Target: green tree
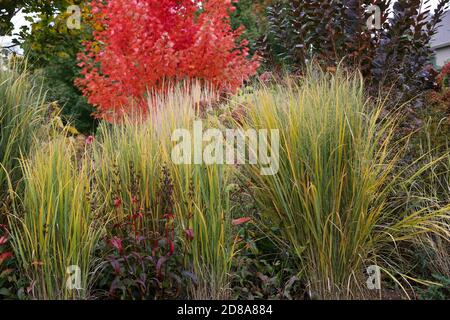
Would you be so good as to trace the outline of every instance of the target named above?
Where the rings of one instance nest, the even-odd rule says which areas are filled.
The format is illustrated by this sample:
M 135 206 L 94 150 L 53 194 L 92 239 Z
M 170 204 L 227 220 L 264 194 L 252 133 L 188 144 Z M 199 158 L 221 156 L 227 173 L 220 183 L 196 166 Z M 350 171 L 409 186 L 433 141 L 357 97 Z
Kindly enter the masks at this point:
M 242 38 L 248 39 L 251 53 L 258 51 L 261 55 L 265 50 L 265 36 L 267 32 L 267 9 L 275 0 L 240 0 L 235 5 L 237 10 L 231 15 L 232 21 L 232 27 L 235 29 L 241 26 L 245 26 L 245 31 Z
M 26 0 L 0 0 L 0 36 L 3 36 L 11 34 L 13 27 L 11 20 L 20 10 L 27 2 Z
M 76 126 L 78 130 L 85 132 L 91 131 L 95 128 L 96 122 L 91 115 L 94 109 L 87 102 L 85 98 L 74 84 L 74 80 L 79 76 L 79 68 L 77 64 L 77 54 L 82 51 L 82 42 L 90 37 L 92 30 L 89 18 L 89 9 L 84 0 L 61 0 L 52 2 L 52 8 L 38 6 L 27 8 L 28 12 L 38 12 L 32 23 L 31 28 L 21 32 L 22 46 L 36 69 L 43 75 L 48 93 L 48 100 L 57 101 L 62 108 L 64 118 Z M 72 5 L 79 5 L 81 12 L 80 29 L 69 29 L 67 22 L 74 13 L 67 10 Z
M 26 15 L 26 19 L 31 23 L 31 27 L 24 27 L 20 30 L 18 39 L 14 40 L 16 44 L 20 44 L 32 65 L 35 72 L 43 76 L 45 86 L 48 91 L 47 97 L 50 102 L 57 101 L 62 108 L 62 114 L 66 120 L 72 123 L 81 131 L 88 132 L 95 128 L 96 122 L 91 116 L 93 109 L 75 86 L 74 81 L 79 75 L 79 69 L 77 65 L 77 55 L 82 49 L 82 41 L 88 39 L 92 32 L 89 9 L 85 0 L 54 0 L 50 1 L 34 0 L 13 1 L 7 0 L 0 0 L 1 4 L 5 4 L 5 10 L 0 23 L 3 27 L 0 31 L 6 35 L 7 28 L 11 29 L 11 19 L 20 9 Z M 81 20 L 80 28 L 73 29 L 69 28 L 67 22 L 75 13 L 67 9 L 73 5 L 78 5 L 81 11 Z

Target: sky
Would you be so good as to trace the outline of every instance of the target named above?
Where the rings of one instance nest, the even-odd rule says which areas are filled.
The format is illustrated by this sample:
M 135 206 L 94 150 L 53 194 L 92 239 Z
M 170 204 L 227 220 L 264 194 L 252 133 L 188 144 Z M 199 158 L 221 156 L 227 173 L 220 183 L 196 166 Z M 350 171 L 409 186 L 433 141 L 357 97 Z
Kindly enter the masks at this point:
M 26 21 L 22 12 L 19 12 L 13 19 L 12 21 L 14 25 L 15 29 L 14 27 L 13 37 L 0 37 L 0 46 L 6 46 L 10 45 L 12 40 L 14 37 L 14 33 L 17 33 L 20 29 L 21 27 L 25 25 L 29 25 L 29 22 Z M 440 0 L 431 0 L 430 2 L 432 11 L 435 8 L 439 1 Z M 17 50 L 20 52 L 20 49 Z
M 14 26 L 13 36 L 0 37 L 0 47 L 8 46 L 10 45 L 13 38 L 15 38 L 14 35 L 15 34 L 19 32 L 21 27 L 25 25 L 29 25 L 29 21 L 28 23 L 25 19 L 24 13 L 20 12 L 12 19 Z

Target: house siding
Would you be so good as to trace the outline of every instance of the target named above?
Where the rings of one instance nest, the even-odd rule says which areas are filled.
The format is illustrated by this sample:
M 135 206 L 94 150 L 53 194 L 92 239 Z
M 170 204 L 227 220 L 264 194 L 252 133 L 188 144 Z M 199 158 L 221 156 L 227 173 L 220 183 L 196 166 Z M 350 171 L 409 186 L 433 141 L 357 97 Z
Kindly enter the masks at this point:
M 434 60 L 434 64 L 438 67 L 442 67 L 450 58 L 450 10 L 444 13 L 442 21 L 437 31 L 432 40 L 431 46 L 435 53 Z
M 444 66 L 446 62 L 450 62 L 450 44 L 449 46 L 436 49 L 435 52 L 435 61 L 436 65 L 440 67 Z

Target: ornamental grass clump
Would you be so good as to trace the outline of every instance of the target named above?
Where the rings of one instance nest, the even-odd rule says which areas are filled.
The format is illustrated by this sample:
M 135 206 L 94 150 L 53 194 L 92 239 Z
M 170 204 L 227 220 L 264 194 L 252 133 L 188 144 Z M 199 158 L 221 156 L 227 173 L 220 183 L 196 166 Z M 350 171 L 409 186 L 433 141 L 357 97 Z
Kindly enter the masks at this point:
M 363 271 L 370 265 L 378 265 L 385 274 L 393 276 L 397 270 L 394 258 L 396 244 L 412 239 L 419 233 L 430 232 L 443 233 L 435 219 L 447 216 L 445 209 L 434 210 L 424 207 L 414 210 L 401 210 L 389 204 L 390 197 L 400 181 L 397 169 L 400 147 L 391 142 L 396 119 L 395 114 L 380 120 L 381 105 L 373 105 L 365 98 L 362 78 L 358 75 L 348 75 L 339 70 L 333 75 L 310 70 L 308 74 L 297 83 L 287 80 L 287 85 L 260 89 L 240 103 L 246 105 L 246 115 L 241 126 L 244 130 L 250 128 L 278 129 L 280 133 L 279 172 L 274 175 L 261 175 L 259 165 L 242 166 L 243 176 L 250 186 L 262 212 L 271 226 L 265 230 L 277 230 L 281 232 L 267 231 L 285 250 L 298 259 L 298 271 L 312 296 L 324 298 L 350 298 L 360 296 L 366 289 L 367 274 Z
M 96 202 L 92 193 L 90 175 L 91 163 L 87 156 L 77 160 L 74 147 L 66 138 L 58 138 L 35 149 L 30 158 L 20 160 L 24 178 L 23 185 L 23 195 L 16 199 L 14 205 L 15 210 L 8 215 L 12 245 L 20 272 L 30 281 L 29 294 L 35 299 L 84 299 L 90 296 L 91 274 L 94 248 L 103 234 L 106 216 L 96 217 Z
M 12 62 L 5 65 L 0 64 L 0 197 L 5 196 L 8 188 L 8 177 L 14 187 L 21 178 L 21 171 L 19 167 L 19 160 L 21 153 L 26 154 L 32 145 L 33 137 L 37 132 L 42 121 L 44 96 L 40 86 L 38 86 L 26 69 L 26 64 L 22 64 L 18 62 Z
M 113 125 L 105 123 L 101 124 L 98 139 L 93 143 L 94 155 L 96 188 L 105 200 L 105 205 L 114 212 L 113 219 L 116 223 L 122 223 L 128 219 L 138 220 L 137 236 L 144 234 L 153 234 L 155 239 L 168 238 L 163 236 L 168 222 L 173 223 L 175 236 L 171 237 L 169 254 L 183 254 L 185 268 L 195 281 L 187 294 L 198 299 L 214 299 L 229 297 L 229 275 L 234 248 L 234 244 L 231 234 L 232 221 L 227 187 L 230 181 L 233 168 L 225 165 L 177 164 L 173 162 L 172 153 L 174 145 L 173 134 L 176 129 L 192 130 L 194 120 L 201 120 L 208 105 L 212 105 L 217 97 L 214 93 L 197 83 L 170 85 L 163 94 L 155 92 L 148 93 L 147 102 L 150 111 L 143 114 L 126 116 L 120 121 Z M 205 125 L 209 125 L 209 120 L 204 118 Z

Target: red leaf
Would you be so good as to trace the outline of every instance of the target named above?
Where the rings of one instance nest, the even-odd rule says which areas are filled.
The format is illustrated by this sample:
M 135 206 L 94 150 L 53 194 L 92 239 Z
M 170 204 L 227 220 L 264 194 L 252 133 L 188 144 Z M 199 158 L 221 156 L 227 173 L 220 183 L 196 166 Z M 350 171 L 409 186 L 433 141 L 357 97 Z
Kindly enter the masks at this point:
M 86 144 L 91 145 L 94 141 L 94 137 L 91 135 L 87 137 L 86 140 Z
M 175 248 L 174 247 L 174 242 L 172 240 L 168 239 L 167 238 L 169 245 L 169 251 L 168 256 L 172 256 L 174 253 Z
M 8 240 L 6 236 L 2 236 L 1 238 L 0 236 L 0 246 L 6 244 Z
M 192 229 L 186 229 L 185 232 L 186 238 L 190 241 L 194 240 L 194 233 Z
M 175 219 L 175 215 L 170 213 L 171 214 L 165 214 L 163 217 L 168 220 L 172 220 Z
M 116 198 L 114 201 L 114 206 L 115 208 L 119 208 L 122 204 L 122 200 L 120 198 Z
M 121 256 L 123 253 L 123 248 L 121 239 L 117 237 L 113 237 L 110 241 L 110 243 L 119 253 Z
M 238 226 L 239 225 L 244 224 L 252 220 L 251 218 L 247 217 L 242 217 L 244 218 L 239 218 L 232 221 L 232 225 L 234 226 Z
M 10 252 L 3 252 L 5 253 L 0 253 L 0 265 L 5 261 L 13 256 L 14 255 Z

